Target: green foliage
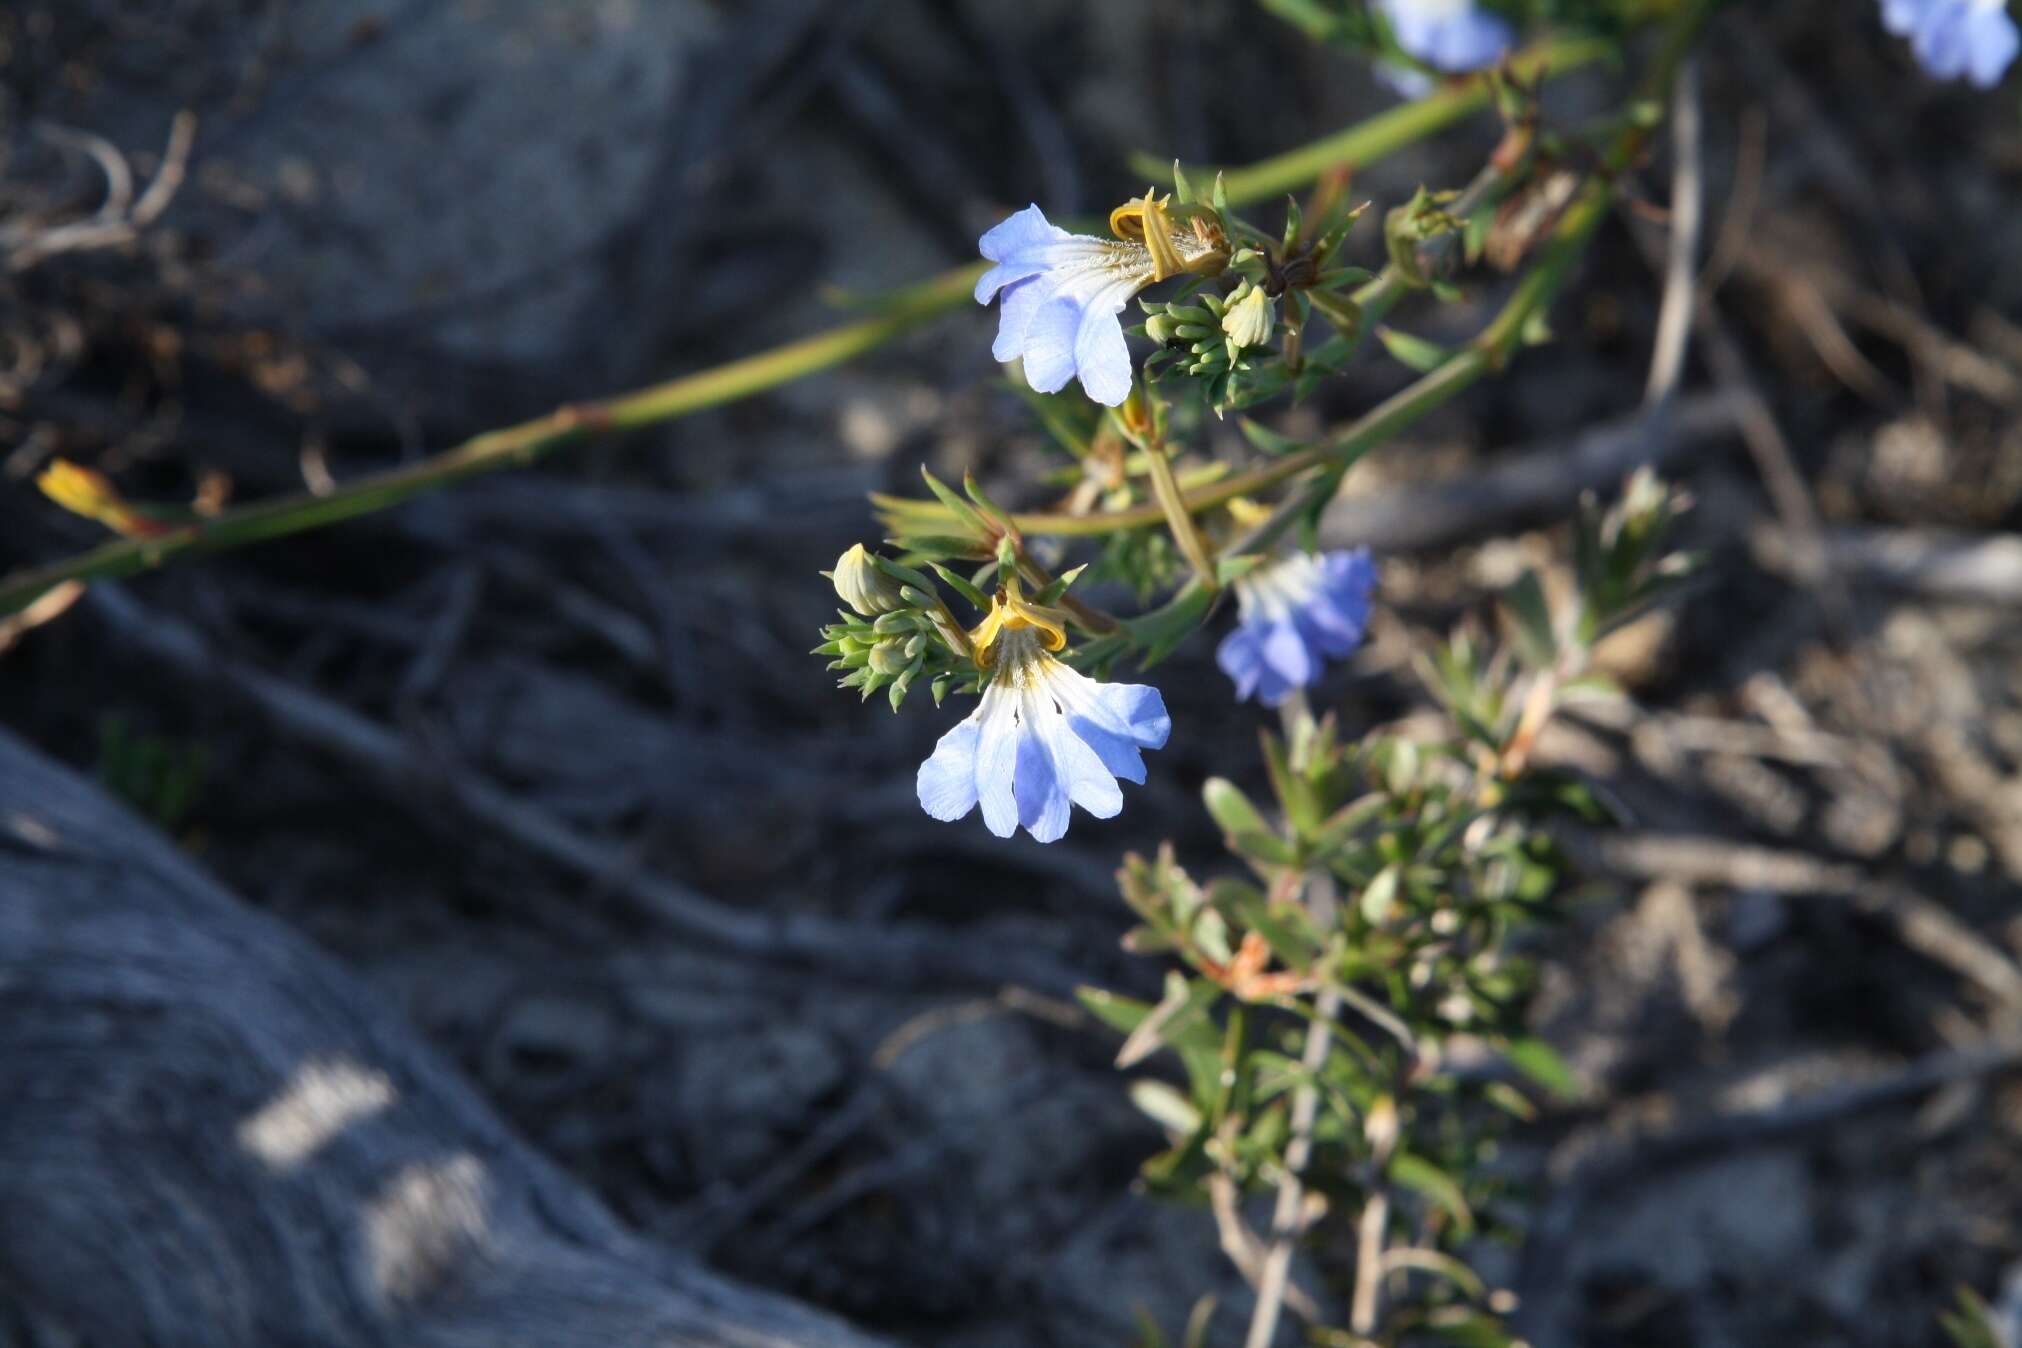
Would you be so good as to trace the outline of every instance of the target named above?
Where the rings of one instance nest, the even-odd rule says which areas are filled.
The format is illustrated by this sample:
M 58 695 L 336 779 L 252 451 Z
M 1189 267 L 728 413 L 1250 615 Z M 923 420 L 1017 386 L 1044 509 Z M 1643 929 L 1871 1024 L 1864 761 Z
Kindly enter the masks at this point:
M 1996 1325 L 1989 1307 L 1971 1288 L 1962 1285 L 1956 1291 L 1957 1309 L 1939 1313 L 1939 1324 L 1956 1348 L 2011 1348 L 2009 1342 Z
M 1135 1081 L 1131 1099 L 1166 1132 L 1170 1145 L 1143 1166 L 1148 1190 L 1183 1202 L 1206 1203 L 1216 1185 L 1251 1192 L 1283 1184 L 1292 1162 L 1301 1095 L 1312 1097 L 1304 1187 L 1327 1200 L 1318 1238 L 1358 1249 L 1357 1217 L 1381 1197 L 1387 1267 L 1406 1271 L 1384 1285 L 1384 1320 L 1375 1338 L 1314 1326 L 1315 1343 L 1510 1344 L 1495 1295 L 1465 1262 L 1472 1242 L 1502 1236 L 1510 1194 L 1494 1163 L 1502 1130 L 1585 1093 L 1577 1074 L 1525 1024 L 1537 972 L 1520 934 L 1553 916 L 1568 870 L 1549 829 L 1555 819 L 1605 820 L 1607 813 L 1579 779 L 1530 765 L 1527 748 L 1569 688 L 1579 689 L 1595 640 L 1685 572 L 1662 547 L 1685 501 L 1649 476 L 1637 476 L 1614 508 L 1582 519 L 1576 586 L 1556 602 L 1540 577 L 1527 574 L 1503 599 L 1507 647 L 1463 632 L 1427 651 L 1418 668 L 1452 716 L 1455 738 L 1429 742 L 1382 736 L 1349 743 L 1332 717 L 1291 716 L 1287 735 L 1260 735 L 1267 797 L 1221 776 L 1204 784 L 1203 803 L 1240 870 L 1201 883 L 1179 865 L 1170 844 L 1151 858 L 1129 856 L 1120 875 L 1122 895 L 1140 921 L 1125 941 L 1133 952 L 1174 960 L 1155 1005 L 1085 990 L 1084 1004 L 1123 1036 L 1119 1068 L 1174 1062 L 1179 1074 Z M 1477 1066 L 1454 1070 L 1462 1045 Z
M 1507 1344 L 1506 1303 L 1465 1262 L 1474 1242 L 1504 1238 L 1511 1196 L 1495 1162 L 1502 1131 L 1582 1093 L 1581 1082 L 1525 1022 L 1536 973 L 1525 932 L 1554 917 L 1568 874 L 1551 828 L 1560 819 L 1607 822 L 1605 803 L 1578 775 L 1532 762 L 1541 731 L 1565 702 L 1607 690 L 1590 672 L 1594 643 L 1663 598 L 1692 568 L 1667 548 L 1684 499 L 1642 474 L 1612 510 L 1582 512 L 1570 578 L 1527 573 L 1502 597 L 1497 622 L 1471 621 L 1416 656 L 1417 673 L 1452 721 L 1449 737 L 1345 739 L 1334 719 L 1298 710 L 1261 742 L 1262 782 L 1210 777 L 1202 794 L 1232 862 L 1202 882 L 1181 866 L 1171 846 L 1124 861 L 1119 886 L 1137 920 L 1125 944 L 1168 965 L 1154 1002 L 1084 989 L 1083 1004 L 1118 1035 L 1132 1101 L 1167 1137 L 1141 1171 L 1148 1192 L 1196 1205 L 1274 1189 L 1320 1214 L 1308 1234 L 1358 1259 L 1358 1304 L 1381 1304 L 1377 1325 L 1307 1326 L 1311 1342 L 1342 1345 Z M 1629 106 L 1574 132 L 1548 126 L 1534 85 L 1507 67 L 1484 79 L 1507 133 L 1465 190 L 1422 187 L 1359 235 L 1348 175 L 1318 166 L 1312 195 L 1286 201 L 1281 221 L 1232 213 L 1227 180 L 1174 170 L 1170 206 L 1149 196 L 1120 208 L 1112 226 L 1152 257 L 1139 334 L 1155 347 L 1121 404 L 1099 413 L 1074 397 L 1020 392 L 1053 446 L 1045 504 L 1010 513 L 968 479 L 959 491 L 927 475 L 929 499 L 875 498 L 899 558 L 863 563 L 899 586 L 898 600 L 823 632 L 847 684 L 901 699 L 910 681 L 931 678 L 936 696 L 978 682 L 972 652 L 940 589 L 980 611 L 1011 612 L 1021 578 L 1083 638 L 1060 657 L 1100 675 L 1129 658 L 1149 668 L 1200 630 L 1224 595 L 1295 530 L 1310 543 L 1318 515 L 1358 458 L 1549 334 L 1546 313 L 1608 205 L 1592 166 L 1629 164 L 1648 138 L 1648 110 Z M 1216 420 L 1272 400 L 1297 399 L 1345 371 L 1372 344 L 1420 377 L 1346 428 L 1303 440 L 1239 415 L 1240 438 L 1212 435 Z M 1543 242 L 1536 260 L 1473 339 L 1437 345 L 1389 321 L 1398 306 L 1456 303 L 1459 269 L 1484 259 L 1513 271 Z M 1704 0 L 1530 0 L 1497 6 L 1526 21 L 1623 28 L 1675 13 L 1680 44 L 1706 15 Z M 1364 0 L 1259 0 L 1312 37 L 1410 65 Z M 1117 618 L 1076 603 L 1036 565 L 1026 538 L 1065 538 L 1091 579 L 1133 592 L 1143 612 Z M 1175 221 L 1202 247 L 1174 268 L 1149 227 Z M 1186 1344 L 1204 1343 L 1209 1306 L 1188 1324 Z M 1162 1348 L 1171 1341 L 1147 1319 L 1139 1342 Z M 1361 1260 L 1365 1224 L 1379 1257 Z
M 100 719 L 96 775 L 107 790 L 165 830 L 175 831 L 185 824 L 198 803 L 209 769 L 210 751 L 201 745 L 185 744 L 137 731 L 125 717 L 109 714 Z
M 897 710 L 916 681 L 926 679 L 938 706 L 951 690 L 974 691 L 980 684 L 967 637 L 932 580 L 920 570 L 857 547 L 845 554 L 832 574 L 839 596 L 854 607 L 837 611 L 840 621 L 822 628 L 823 641 L 811 653 L 832 656 L 828 669 L 842 671 L 838 686 L 859 690 L 864 700 L 883 690 L 893 711 Z M 933 561 L 927 565 L 968 602 L 982 609 L 989 601 L 974 584 Z

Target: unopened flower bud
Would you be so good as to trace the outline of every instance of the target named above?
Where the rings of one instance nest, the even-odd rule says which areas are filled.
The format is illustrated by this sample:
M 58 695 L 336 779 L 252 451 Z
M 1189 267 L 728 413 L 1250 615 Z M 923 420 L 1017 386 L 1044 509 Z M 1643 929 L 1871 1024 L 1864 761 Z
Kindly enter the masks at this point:
M 875 560 L 861 544 L 856 544 L 843 554 L 830 574 L 837 594 L 851 608 L 863 616 L 872 617 L 905 607 L 899 584 L 877 568 Z
M 1372 1103 L 1364 1116 L 1364 1136 L 1376 1156 L 1387 1158 L 1399 1137 L 1401 1121 L 1396 1101 L 1390 1094 L 1383 1094 Z
M 1263 290 L 1246 282 L 1242 293 L 1230 304 L 1221 321 L 1221 327 L 1232 350 L 1263 346 L 1268 341 L 1276 327 L 1276 305 Z
M 870 651 L 869 664 L 872 669 L 883 675 L 896 676 L 904 671 L 911 662 L 898 642 L 880 644 Z

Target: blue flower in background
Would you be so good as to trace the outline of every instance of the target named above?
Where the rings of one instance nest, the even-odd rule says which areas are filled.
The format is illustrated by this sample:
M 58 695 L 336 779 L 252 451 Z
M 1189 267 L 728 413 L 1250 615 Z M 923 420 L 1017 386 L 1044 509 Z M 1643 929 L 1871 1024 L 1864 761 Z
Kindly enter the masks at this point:
M 1040 843 L 1054 842 L 1066 833 L 1073 804 L 1102 819 L 1116 816 L 1123 804 L 1118 778 L 1141 784 L 1146 776 L 1141 750 L 1162 748 L 1169 736 L 1170 720 L 1158 690 L 1145 685 L 1100 683 L 1063 664 L 1053 653 L 1065 645 L 1065 633 L 1052 611 L 1024 602 L 1014 591 L 999 596 L 984 624 L 973 634 L 977 657 L 989 680 L 977 710 L 942 737 L 917 774 L 917 794 L 925 813 L 942 822 L 962 818 L 980 803 L 986 826 L 999 837 L 1010 837 L 1021 825 Z
M 1881 0 L 1884 25 L 1890 32 L 1909 39 L 1917 59 L 1930 74 L 1941 79 L 1967 78 L 1983 89 L 1997 84 L 2022 47 L 2022 38 L 2007 11 L 2005 0 Z
M 1328 660 L 1341 660 L 1354 652 L 1363 640 L 1376 578 L 1375 567 L 1366 549 L 1311 555 L 1300 553 L 1259 567 L 1233 582 L 1239 607 L 1239 625 L 1219 644 L 1217 664 L 1235 681 L 1238 700 L 1255 697 L 1267 706 L 1278 706 L 1292 690 L 1316 683 Z
M 1450 73 L 1468 72 L 1492 65 L 1501 58 L 1513 41 L 1513 31 L 1502 17 L 1479 10 L 1473 0 L 1375 0 L 1388 22 L 1399 47 L 1412 57 L 1437 70 Z

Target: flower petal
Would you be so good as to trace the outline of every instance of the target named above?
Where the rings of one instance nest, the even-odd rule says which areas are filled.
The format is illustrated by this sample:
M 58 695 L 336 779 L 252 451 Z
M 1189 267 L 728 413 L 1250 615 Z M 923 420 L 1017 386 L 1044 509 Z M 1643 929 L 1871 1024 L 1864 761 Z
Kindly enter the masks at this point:
M 1255 693 L 1264 670 L 1263 655 L 1256 631 L 1249 624 L 1239 624 L 1228 633 L 1218 645 L 1216 655 L 1218 665 L 1235 684 L 1237 701 L 1247 700 Z
M 919 802 L 929 816 L 943 822 L 965 817 L 977 803 L 977 748 L 981 732 L 979 713 L 963 720 L 940 738 L 930 756 L 920 765 L 916 785 Z
M 1320 663 L 1293 619 L 1287 618 L 1271 623 L 1260 632 L 1260 645 L 1266 665 L 1290 685 L 1305 686 L 1317 679 Z
M 1084 391 L 1095 402 L 1108 406 L 1118 406 L 1130 395 L 1133 373 L 1129 351 L 1118 315 L 1141 285 L 1126 280 L 1106 287 L 1085 304 L 1075 344 L 1075 361 Z
M 1027 695 L 1022 708 L 1015 763 L 1014 786 L 1019 821 L 1038 842 L 1052 842 L 1065 834 L 1071 813 L 1069 792 L 1056 768 L 1050 743 L 1043 729 L 1044 714 L 1034 707 L 1035 698 Z
M 993 262 L 1002 263 L 1039 246 L 1072 237 L 1069 232 L 1049 222 L 1041 209 L 1035 203 L 1005 218 L 982 235 L 979 240 L 979 251 L 984 258 Z
M 1463 72 L 1482 68 L 1497 61 L 1513 40 L 1513 31 L 1499 16 L 1476 9 L 1471 3 L 1461 6 L 1417 0 L 1383 0 L 1382 7 L 1400 49 L 1440 71 Z
M 1035 392 L 1050 393 L 1061 391 L 1075 374 L 1075 348 L 1083 313 L 1082 305 L 1072 295 L 1057 293 L 1040 305 L 1030 322 L 1021 347 L 1026 382 Z
M 1005 219 L 982 236 L 978 246 L 985 259 L 997 263 L 978 279 L 973 293 L 978 303 L 988 303 L 993 295 L 1024 280 L 1101 254 L 1105 248 L 1104 240 L 1073 234 L 1049 223 L 1035 204 Z
M 1974 21 L 1975 32 L 1967 62 L 1967 76 L 1978 88 L 1990 88 L 1997 85 L 2022 48 L 2022 34 L 2005 11 L 1982 11 Z
M 1900 36 L 1909 36 L 1931 7 L 1931 0 L 1881 0 L 1883 25 L 1890 33 Z
M 1076 734 L 1069 719 L 1060 708 L 1050 705 L 1038 716 L 1039 729 L 1052 755 L 1055 771 L 1073 803 L 1097 818 L 1112 818 L 1122 809 L 1122 793 L 1115 774 L 1110 772 L 1094 748 Z
M 1065 713 L 1068 729 L 1093 751 L 1105 769 L 1115 777 L 1141 785 L 1147 778 L 1140 748 L 1162 748 L 1170 733 L 1170 720 L 1157 689 L 1142 685 L 1100 683 L 1063 664 L 1053 671 L 1048 685 Z
M 1019 809 L 1012 790 L 1020 736 L 1017 697 L 999 682 L 986 690 L 978 714 L 981 726 L 976 756 L 975 785 L 986 825 L 997 837 L 1011 837 L 1019 823 Z
M 1969 78 L 1978 88 L 1989 89 L 1998 85 L 2015 58 L 2022 40 L 2011 26 L 2000 34 L 1998 40 L 1976 47 L 1969 66 Z
M 992 349 L 993 358 L 1005 362 L 1018 358 L 1022 351 L 1034 316 L 1040 307 L 1057 292 L 1058 284 L 1054 278 L 1037 275 L 1016 282 L 1003 292 L 1000 310 L 1000 327 Z

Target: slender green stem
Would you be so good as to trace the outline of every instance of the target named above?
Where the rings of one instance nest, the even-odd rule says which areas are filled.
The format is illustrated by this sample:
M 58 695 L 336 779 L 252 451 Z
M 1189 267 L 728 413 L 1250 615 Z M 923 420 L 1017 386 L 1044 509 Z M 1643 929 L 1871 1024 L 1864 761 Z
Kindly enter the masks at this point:
M 1486 106 L 1493 90 L 1486 74 L 1452 80 L 1425 97 L 1398 106 L 1345 130 L 1243 168 L 1223 170 L 1224 189 L 1231 204 L 1261 201 L 1297 189 L 1330 170 L 1358 168 L 1446 128 Z M 1611 44 L 1598 38 L 1561 38 L 1540 42 L 1511 58 L 1511 67 L 1525 83 L 1593 63 L 1612 50 Z M 1140 174 L 1156 176 L 1170 171 L 1170 164 L 1147 154 L 1133 155 L 1130 166 Z
M 314 529 L 383 510 L 429 491 L 500 468 L 524 465 L 598 434 L 653 425 L 746 397 L 853 359 L 956 307 L 969 295 L 984 265 L 972 264 L 943 273 L 889 297 L 876 313 L 821 334 L 609 400 L 571 406 L 519 425 L 488 432 L 418 463 L 357 478 L 324 495 L 296 494 L 242 506 L 175 533 L 149 539 L 121 538 L 54 563 L 0 577 L 0 616 L 14 614 L 65 580 L 113 579 L 153 569 L 184 555 L 213 552 Z M 1231 173 L 1223 183 L 1228 202 L 1240 206 L 1301 185 L 1333 167 L 1371 163 L 1432 134 L 1482 107 L 1489 94 L 1485 79 L 1458 83 L 1312 144 Z M 1565 70 L 1596 59 L 1604 48 L 1589 41 L 1558 41 L 1540 45 L 1516 59 L 1520 69 L 1542 72 Z
M 1147 445 L 1148 470 L 1155 500 L 1177 546 L 1193 568 L 1197 580 L 1211 590 L 1220 588 L 1211 548 L 1201 530 L 1193 509 L 1189 507 L 1175 478 L 1171 461 L 1171 449 L 1160 439 L 1152 439 Z
M 1358 455 L 1404 429 L 1510 359 L 1555 298 L 1607 212 L 1613 196 L 1613 175 L 1633 163 L 1656 128 L 1632 125 L 1618 136 L 1603 161 L 1603 172 L 1590 180 L 1561 218 L 1543 256 L 1524 277 L 1499 313 L 1466 348 L 1350 425 L 1315 446 L 1186 494 L 1189 507 L 1201 511 L 1315 468 L 1324 468 L 1314 489 L 1332 495 L 1341 470 Z M 1724 0 L 1687 0 L 1642 86 L 1645 96 L 1663 100 L 1702 28 Z M 1089 521 L 1110 520 L 1110 527 L 1130 527 L 1156 522 L 1163 515 L 1153 506 L 1099 516 L 1017 516 L 1018 527 L 1027 533 L 1107 533 L 1107 528 Z M 1309 497 L 1285 502 L 1267 521 L 1223 550 L 1230 558 L 1267 547 L 1305 509 L 1320 503 Z M 1206 611 L 1197 579 L 1181 587 L 1163 606 L 1125 625 L 1141 631 L 1164 630 L 1167 615 Z
M 428 491 L 497 469 L 529 464 L 554 451 L 604 433 L 639 428 L 732 401 L 846 361 L 943 312 L 969 293 L 981 268 L 967 266 L 905 292 L 874 315 L 801 341 L 609 400 L 572 405 L 519 425 L 487 432 L 420 462 L 360 477 L 325 495 L 296 494 L 258 502 L 159 538 L 119 538 L 75 557 L 0 579 L 0 615 L 16 612 L 61 581 L 117 578 L 152 569 L 183 554 L 213 552 L 320 527 L 382 510 Z

